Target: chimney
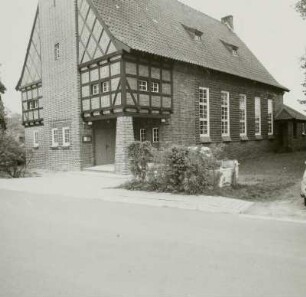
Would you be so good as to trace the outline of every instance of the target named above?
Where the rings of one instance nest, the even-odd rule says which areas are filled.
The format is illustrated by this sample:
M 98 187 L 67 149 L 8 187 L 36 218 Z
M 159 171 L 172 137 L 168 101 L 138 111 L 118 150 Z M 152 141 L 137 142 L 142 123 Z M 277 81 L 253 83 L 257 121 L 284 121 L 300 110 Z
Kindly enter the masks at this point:
M 227 16 L 226 16 L 221 19 L 221 22 L 227 26 L 232 30 L 234 31 L 234 17 L 231 15 Z

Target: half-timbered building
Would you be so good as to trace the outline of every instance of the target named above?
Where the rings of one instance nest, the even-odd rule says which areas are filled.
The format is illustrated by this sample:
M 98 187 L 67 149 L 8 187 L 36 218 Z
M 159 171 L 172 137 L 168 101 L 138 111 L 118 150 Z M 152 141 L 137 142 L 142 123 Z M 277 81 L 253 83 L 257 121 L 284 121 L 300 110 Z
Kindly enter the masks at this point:
M 17 88 L 22 93 L 23 122 L 26 128 L 26 146 L 34 149 L 34 166 L 58 170 L 77 170 L 97 165 L 114 164 L 116 172 L 126 172 L 128 163 L 126 148 L 133 140 L 150 141 L 158 147 L 172 143 L 190 145 L 209 145 L 224 142 L 232 155 L 255 154 L 274 149 L 277 135 L 273 116 L 281 107 L 284 93 L 288 89 L 276 81 L 235 33 L 233 16 L 228 16 L 219 21 L 174 0 L 39 0 L 38 7 L 22 72 Z

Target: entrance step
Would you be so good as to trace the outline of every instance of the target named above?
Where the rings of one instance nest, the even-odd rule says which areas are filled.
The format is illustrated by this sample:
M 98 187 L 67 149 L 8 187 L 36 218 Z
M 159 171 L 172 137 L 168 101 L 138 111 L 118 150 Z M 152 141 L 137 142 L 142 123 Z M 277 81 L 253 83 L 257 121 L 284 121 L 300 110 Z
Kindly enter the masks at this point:
M 91 172 L 95 172 L 99 173 L 100 172 L 107 173 L 111 173 L 115 174 L 115 166 L 114 164 L 111 164 L 107 165 L 101 165 L 88 168 L 87 168 L 82 171 Z

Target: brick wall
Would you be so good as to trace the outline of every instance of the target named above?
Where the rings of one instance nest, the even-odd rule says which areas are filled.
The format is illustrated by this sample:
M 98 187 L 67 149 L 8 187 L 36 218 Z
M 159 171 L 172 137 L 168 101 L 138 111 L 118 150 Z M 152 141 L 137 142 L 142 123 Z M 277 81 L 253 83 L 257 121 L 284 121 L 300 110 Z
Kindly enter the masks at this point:
M 226 91 L 230 93 L 230 135 L 231 141 L 226 143 L 227 149 L 231 156 L 239 156 L 242 151 L 247 155 L 251 154 L 256 155 L 263 151 L 275 150 L 275 141 L 268 136 L 268 126 L 267 122 L 268 110 L 267 98 L 273 98 L 274 102 L 274 115 L 282 100 L 282 92 L 274 88 L 243 79 L 236 78 L 232 76 L 203 69 L 193 66 L 175 62 L 173 71 L 174 91 L 174 109 L 170 120 L 169 125 L 162 125 L 161 130 L 161 141 L 165 143 L 174 143 L 188 145 L 197 144 L 210 145 L 210 143 L 202 143 L 200 139 L 199 124 L 199 102 L 198 98 L 199 87 L 205 87 L 210 89 L 210 118 L 211 128 L 210 133 L 211 143 L 224 143 L 221 133 L 221 91 Z M 239 95 L 244 93 L 247 97 L 247 136 L 249 140 L 245 143 L 241 141 L 240 137 L 239 118 Z M 255 136 L 255 97 L 261 97 L 262 138 L 260 141 Z
M 27 128 L 25 130 L 25 145 L 27 149 L 27 158 L 28 162 L 31 158 L 31 161 L 29 165 L 29 168 L 34 168 L 45 169 L 46 167 L 46 147 L 44 144 L 44 127 L 42 126 L 37 126 L 39 127 L 35 127 Z M 34 147 L 34 132 L 37 131 L 38 133 L 38 137 L 39 147 L 35 148 Z
M 69 0 L 56 1 L 56 7 L 53 0 L 40 0 L 39 5 L 41 29 L 42 69 L 43 92 L 44 102 L 44 123 L 42 144 L 39 150 L 45 151 L 46 167 L 53 170 L 77 170 L 81 169 L 81 128 L 80 107 L 79 80 L 77 68 L 77 54 L 76 33 L 75 10 L 75 1 Z M 67 126 L 71 128 L 71 146 L 64 149 L 61 145 L 56 149 L 51 149 L 51 129 L 54 127 L 61 129 Z M 60 58 L 55 61 L 54 47 L 58 42 L 60 45 Z

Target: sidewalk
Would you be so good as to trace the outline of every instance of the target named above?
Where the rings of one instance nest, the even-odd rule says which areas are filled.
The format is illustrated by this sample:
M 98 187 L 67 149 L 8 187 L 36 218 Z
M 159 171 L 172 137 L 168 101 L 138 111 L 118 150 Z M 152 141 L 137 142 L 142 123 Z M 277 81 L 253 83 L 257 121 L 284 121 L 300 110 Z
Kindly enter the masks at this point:
M 173 194 L 129 191 L 116 188 L 128 180 L 128 177 L 113 174 L 103 173 L 80 172 L 70 173 L 60 173 L 46 174 L 41 177 L 18 179 L 0 179 L 0 189 L 12 190 L 14 191 L 39 194 L 56 195 L 86 199 L 100 199 L 104 201 L 137 204 L 159 207 L 167 207 L 192 210 L 196 210 L 206 212 L 238 214 L 246 212 L 254 203 L 245 201 L 221 197 L 199 196 L 190 196 Z

